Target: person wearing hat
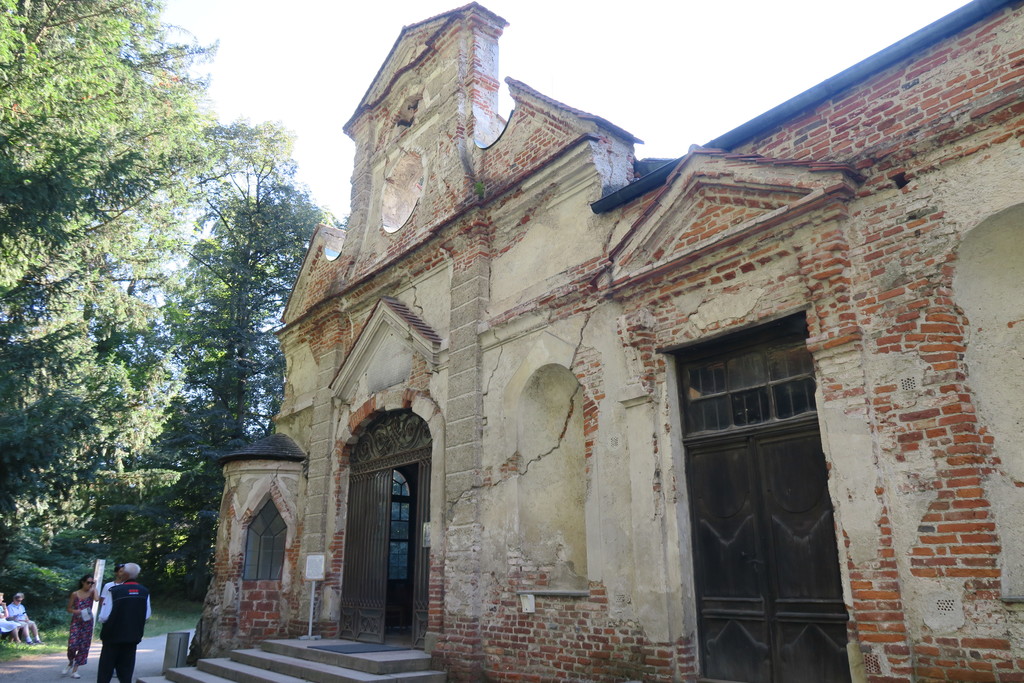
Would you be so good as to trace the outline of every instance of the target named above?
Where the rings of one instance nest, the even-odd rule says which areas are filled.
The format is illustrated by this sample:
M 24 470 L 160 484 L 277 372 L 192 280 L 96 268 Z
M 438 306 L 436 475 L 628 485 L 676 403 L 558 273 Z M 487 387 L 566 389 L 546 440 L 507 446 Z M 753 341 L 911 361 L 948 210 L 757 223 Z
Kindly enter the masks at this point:
M 146 587 L 136 581 L 141 568 L 136 563 L 127 563 L 117 571 L 124 581 L 111 587 L 109 593 L 100 610 L 99 621 L 103 624 L 100 635 L 102 643 L 97 672 L 97 683 L 109 683 L 115 671 L 120 682 L 132 681 L 135 665 L 137 647 L 144 635 L 145 624 L 151 615 L 150 594 Z

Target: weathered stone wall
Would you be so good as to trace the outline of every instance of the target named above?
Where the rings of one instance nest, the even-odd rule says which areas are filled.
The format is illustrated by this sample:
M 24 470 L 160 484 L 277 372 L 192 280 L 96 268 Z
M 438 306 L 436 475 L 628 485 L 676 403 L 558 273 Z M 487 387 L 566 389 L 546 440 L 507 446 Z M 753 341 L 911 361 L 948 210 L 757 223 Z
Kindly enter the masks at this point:
M 288 623 L 296 618 L 297 603 L 289 593 L 280 591 L 281 585 L 289 586 L 297 582 L 299 540 L 303 533 L 304 523 L 300 516 L 298 503 L 301 473 L 301 463 L 256 460 L 228 462 L 224 465 L 225 487 L 220 513 L 213 582 L 205 600 L 203 617 L 202 648 L 204 656 L 217 656 L 234 648 L 247 646 L 258 640 L 289 635 Z M 249 523 L 269 499 L 273 502 L 288 528 L 285 542 L 286 554 L 282 581 L 247 580 L 243 578 L 244 556 Z
M 327 553 L 329 570 L 316 615 L 319 633 L 335 635 L 344 560 L 349 449 L 368 422 L 385 410 L 411 409 L 428 422 L 433 440 L 432 533 L 428 647 L 454 680 L 693 681 L 700 670 L 690 521 L 677 368 L 692 345 L 796 315 L 805 315 L 815 370 L 818 421 L 827 462 L 848 621 L 850 668 L 854 681 L 1024 681 L 1024 611 L 1010 597 L 1024 593 L 1021 428 L 1020 296 L 1024 150 L 1024 11 L 1017 2 L 731 151 L 693 149 L 662 186 L 608 213 L 595 216 L 589 203 L 632 180 L 630 135 L 513 82 L 517 111 L 500 138 L 493 113 L 495 42 L 503 22 L 473 8 L 417 26 L 399 42 L 348 128 L 358 146 L 349 234 L 335 262 L 311 261 L 301 286 L 305 295 L 281 336 L 289 362 L 289 390 L 278 425 L 309 453 L 295 520 L 301 551 Z M 241 619 L 257 625 L 230 589 L 241 560 L 231 541 L 243 526 L 228 494 L 218 555 L 218 632 L 236 633 Z M 406 224 L 389 233 L 380 185 L 407 152 L 421 156 L 427 180 Z M 381 326 L 380 297 L 398 299 L 444 342 L 425 351 L 414 325 Z M 281 586 L 294 633 L 304 629 L 305 595 L 294 575 Z
M 999 418 L 984 412 L 986 395 L 1005 405 L 1019 404 L 1020 397 L 969 362 L 1006 368 L 1010 383 L 1019 382 L 1019 370 L 977 349 L 984 342 L 972 328 L 1012 330 L 1012 297 L 1002 297 L 987 318 L 978 305 L 977 263 L 958 287 L 958 244 L 986 221 L 1023 201 L 1021 139 L 1024 129 L 1022 21 L 1020 6 L 999 11 L 967 32 L 939 44 L 815 109 L 765 138 L 747 143 L 742 151 L 802 158 L 855 160 L 865 180 L 851 209 L 848 239 L 855 333 L 860 337 L 865 378 L 840 379 L 827 388 L 834 393 L 863 394 L 865 417 L 870 425 L 876 478 L 873 495 L 861 495 L 875 512 L 858 520 L 859 534 L 850 534 L 851 598 L 869 680 L 901 680 L 916 673 L 918 680 L 1021 680 L 1021 612 L 1001 598 L 1019 593 L 1020 554 L 1005 555 L 1003 538 L 1020 549 L 1019 524 L 998 524 L 1020 510 L 1019 448 L 1013 456 L 999 445 Z M 881 533 L 862 533 L 874 522 Z M 987 294 L 998 297 L 998 285 Z

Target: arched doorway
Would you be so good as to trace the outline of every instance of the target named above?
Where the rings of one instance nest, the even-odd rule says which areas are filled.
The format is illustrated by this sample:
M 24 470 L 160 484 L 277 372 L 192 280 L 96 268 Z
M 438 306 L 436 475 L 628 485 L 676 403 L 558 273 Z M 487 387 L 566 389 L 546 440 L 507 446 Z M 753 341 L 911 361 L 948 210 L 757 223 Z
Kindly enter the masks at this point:
M 342 637 L 377 643 L 394 642 L 422 648 L 427 622 L 429 548 L 423 537 L 423 528 L 429 521 L 429 503 L 431 439 L 427 423 L 410 411 L 393 411 L 383 415 L 369 425 L 352 449 L 342 593 L 340 633 Z

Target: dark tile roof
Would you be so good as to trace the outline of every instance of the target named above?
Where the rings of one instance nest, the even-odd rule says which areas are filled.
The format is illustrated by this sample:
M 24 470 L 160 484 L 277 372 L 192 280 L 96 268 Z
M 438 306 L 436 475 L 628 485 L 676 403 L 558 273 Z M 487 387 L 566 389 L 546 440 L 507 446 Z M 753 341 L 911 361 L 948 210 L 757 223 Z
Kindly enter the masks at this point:
M 411 327 L 417 331 L 426 339 L 436 344 L 441 344 L 443 339 L 425 322 L 409 309 L 404 303 L 397 299 L 385 296 L 380 299 L 382 303 L 388 306 Z
M 238 460 L 274 460 L 300 462 L 306 460 L 306 455 L 294 440 L 283 434 L 275 434 L 219 457 L 220 464 Z

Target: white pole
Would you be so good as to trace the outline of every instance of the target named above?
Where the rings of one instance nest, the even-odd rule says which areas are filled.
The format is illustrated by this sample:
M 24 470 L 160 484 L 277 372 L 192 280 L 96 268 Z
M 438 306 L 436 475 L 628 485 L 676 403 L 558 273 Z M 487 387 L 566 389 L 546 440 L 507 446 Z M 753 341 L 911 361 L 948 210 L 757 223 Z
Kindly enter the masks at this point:
M 314 608 L 315 592 L 316 581 L 314 580 L 310 582 L 311 590 L 310 595 L 308 629 L 307 638 L 312 640 L 312 629 Z
M 98 595 L 101 590 L 104 582 L 105 559 L 98 559 L 94 561 L 93 573 L 93 577 L 96 582 L 94 586 Z M 92 612 L 93 623 L 95 624 L 99 611 L 99 600 L 94 600 L 91 610 Z

